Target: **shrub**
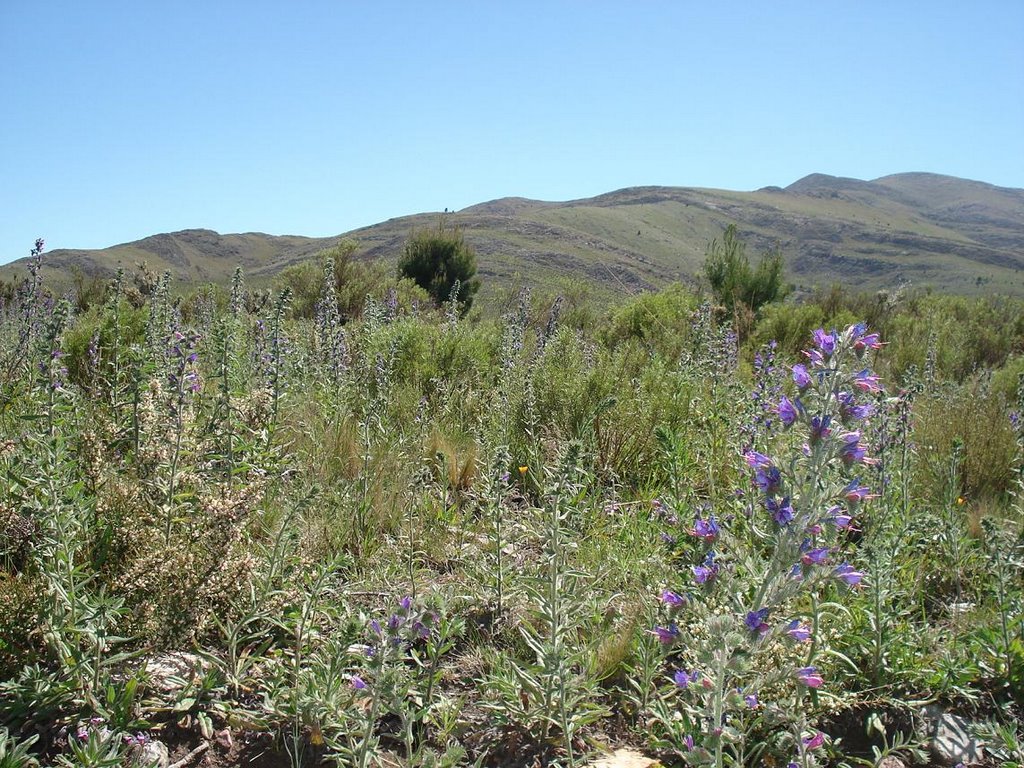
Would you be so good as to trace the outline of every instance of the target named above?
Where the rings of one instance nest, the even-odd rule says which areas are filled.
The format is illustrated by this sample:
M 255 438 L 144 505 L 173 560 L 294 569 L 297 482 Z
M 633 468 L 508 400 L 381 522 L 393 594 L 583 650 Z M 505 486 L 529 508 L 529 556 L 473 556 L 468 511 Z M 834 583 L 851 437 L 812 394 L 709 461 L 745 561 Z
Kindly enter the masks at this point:
M 469 309 L 480 284 L 476 274 L 477 267 L 475 253 L 465 242 L 460 228 L 447 228 L 442 220 L 436 230 L 426 230 L 412 233 L 398 264 L 400 274 L 411 279 L 428 293 L 438 306 L 448 300 L 454 288 L 458 284 L 457 300 L 463 314 Z

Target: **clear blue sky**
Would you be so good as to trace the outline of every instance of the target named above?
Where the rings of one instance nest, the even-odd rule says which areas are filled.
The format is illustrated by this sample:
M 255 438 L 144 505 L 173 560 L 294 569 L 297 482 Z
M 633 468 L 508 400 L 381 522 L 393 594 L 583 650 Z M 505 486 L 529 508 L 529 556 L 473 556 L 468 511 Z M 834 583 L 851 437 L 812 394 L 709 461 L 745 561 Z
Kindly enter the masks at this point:
M 26 255 L 37 235 L 47 238 L 47 247 L 100 247 L 188 227 L 327 236 L 399 215 L 468 205 L 508 195 L 558 200 L 584 197 L 627 186 L 653 184 L 748 189 L 789 183 L 812 171 L 867 179 L 902 171 L 931 171 L 1024 188 L 1024 2 L 893 2 L 446 2 L 372 3 L 278 0 L 147 2 L 0 0 L 0 263 Z

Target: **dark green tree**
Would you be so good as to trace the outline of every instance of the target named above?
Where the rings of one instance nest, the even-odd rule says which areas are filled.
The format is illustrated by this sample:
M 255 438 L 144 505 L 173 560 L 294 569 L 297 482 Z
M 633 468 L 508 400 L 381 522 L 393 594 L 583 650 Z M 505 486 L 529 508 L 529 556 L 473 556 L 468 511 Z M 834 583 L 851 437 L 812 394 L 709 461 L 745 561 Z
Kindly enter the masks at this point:
M 728 225 L 721 240 L 713 240 L 707 249 L 704 271 L 716 300 L 734 317 L 757 312 L 761 307 L 784 297 L 787 291 L 782 277 L 784 265 L 781 251 L 776 247 L 763 254 L 756 268 L 752 267 L 745 251 L 745 245 L 739 238 L 735 225 Z
M 456 298 L 462 313 L 467 312 L 481 283 L 476 276 L 477 267 L 475 253 L 465 240 L 459 227 L 448 227 L 442 219 L 436 230 L 413 231 L 398 262 L 399 273 L 411 279 L 428 293 L 439 306 L 448 300 L 457 282 L 459 287 Z

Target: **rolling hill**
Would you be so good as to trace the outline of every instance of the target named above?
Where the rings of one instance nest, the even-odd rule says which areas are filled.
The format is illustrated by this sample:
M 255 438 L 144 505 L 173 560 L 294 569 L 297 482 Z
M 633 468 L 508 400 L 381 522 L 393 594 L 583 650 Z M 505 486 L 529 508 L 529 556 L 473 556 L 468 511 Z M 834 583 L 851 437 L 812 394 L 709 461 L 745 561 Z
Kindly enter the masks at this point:
M 441 216 L 461 227 L 477 253 L 484 297 L 515 278 L 535 286 L 563 278 L 589 281 L 597 290 L 612 293 L 635 292 L 676 280 L 692 280 L 699 274 L 708 242 L 734 223 L 752 256 L 777 244 L 785 255 L 788 281 L 806 287 L 837 282 L 856 288 L 879 289 L 906 282 L 964 294 L 996 292 L 1024 296 L 1024 191 L 928 173 L 904 173 L 867 181 L 813 173 L 784 188 L 770 187 L 750 192 L 674 187 L 633 187 L 581 200 L 549 202 L 510 197 L 474 205 L 454 213 L 431 212 L 401 217 L 329 238 L 312 238 L 251 233 L 222 235 L 208 230 L 184 230 L 98 250 L 56 250 L 46 254 L 44 270 L 51 281 L 69 280 L 75 271 L 100 277 L 142 261 L 158 272 L 167 269 L 181 282 L 226 282 L 239 264 L 250 281 L 267 281 L 281 271 L 346 238 L 358 241 L 360 258 L 396 260 L 412 228 L 435 227 Z M 10 280 L 26 273 L 25 259 L 0 267 L 0 279 Z

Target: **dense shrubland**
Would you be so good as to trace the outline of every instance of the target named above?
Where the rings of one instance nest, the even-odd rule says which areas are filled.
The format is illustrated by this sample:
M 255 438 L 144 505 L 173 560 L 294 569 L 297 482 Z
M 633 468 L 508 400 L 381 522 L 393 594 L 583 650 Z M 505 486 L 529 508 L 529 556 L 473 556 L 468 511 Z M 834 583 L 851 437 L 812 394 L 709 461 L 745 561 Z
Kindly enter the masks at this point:
M 184 751 L 208 738 L 218 760 L 244 762 L 263 749 L 292 765 L 580 763 L 603 745 L 633 744 L 674 765 L 872 765 L 886 753 L 913 759 L 922 745 L 912 725 L 922 704 L 935 702 L 967 715 L 988 733 L 989 752 L 1017 765 L 1024 686 L 1022 590 L 1024 308 L 1017 302 L 904 292 L 865 296 L 837 290 L 746 314 L 741 345 L 729 314 L 679 285 L 604 308 L 512 291 L 490 316 L 478 306 L 466 317 L 455 300 L 434 308 L 421 288 L 355 262 L 345 247 L 287 271 L 274 291 L 247 291 L 240 272 L 231 287 L 174 295 L 165 277 L 123 274 L 96 297 L 54 296 L 35 276 L 9 295 L 0 321 L 0 766 L 143 764 L 152 738 Z

